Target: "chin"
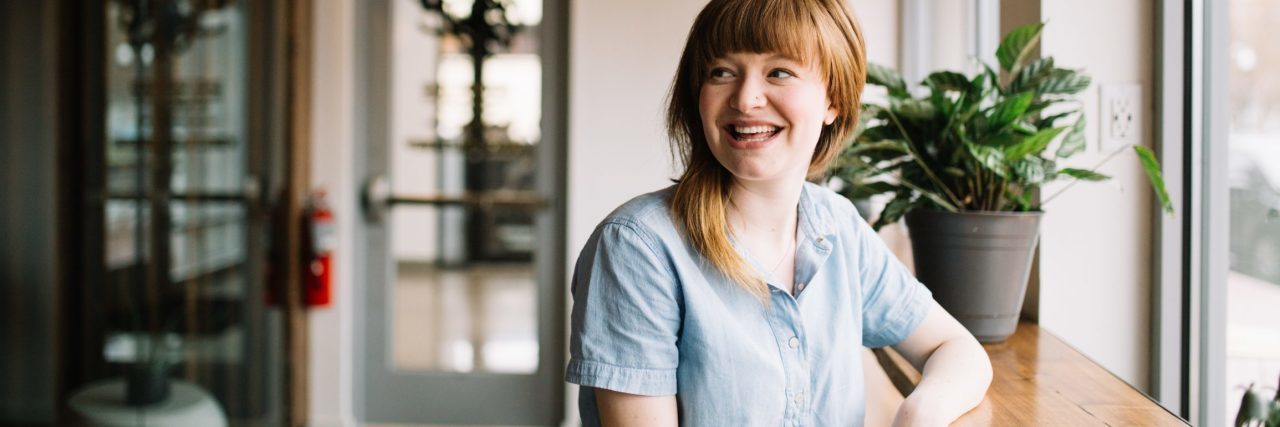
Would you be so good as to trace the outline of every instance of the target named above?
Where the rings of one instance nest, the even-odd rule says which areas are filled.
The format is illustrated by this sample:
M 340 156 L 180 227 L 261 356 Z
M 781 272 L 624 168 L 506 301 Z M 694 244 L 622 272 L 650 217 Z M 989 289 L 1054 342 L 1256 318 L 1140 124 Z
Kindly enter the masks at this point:
M 749 182 L 777 180 L 784 177 L 785 171 L 775 165 L 763 165 L 748 161 L 739 161 L 737 164 L 726 167 L 733 176 L 735 180 Z

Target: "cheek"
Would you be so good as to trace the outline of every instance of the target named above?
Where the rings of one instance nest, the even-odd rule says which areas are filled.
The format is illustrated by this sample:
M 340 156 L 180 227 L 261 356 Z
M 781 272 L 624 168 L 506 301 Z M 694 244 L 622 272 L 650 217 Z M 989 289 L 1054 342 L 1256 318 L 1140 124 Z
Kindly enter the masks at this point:
M 714 127 L 715 118 L 719 111 L 719 106 L 722 102 L 719 96 L 715 91 L 703 86 L 699 95 L 699 113 L 704 127 Z
M 815 98 L 811 96 L 806 96 L 793 99 L 784 106 L 790 113 L 793 125 L 799 127 L 799 130 L 807 134 L 819 132 L 825 123 L 828 113 L 828 109 L 822 97 Z

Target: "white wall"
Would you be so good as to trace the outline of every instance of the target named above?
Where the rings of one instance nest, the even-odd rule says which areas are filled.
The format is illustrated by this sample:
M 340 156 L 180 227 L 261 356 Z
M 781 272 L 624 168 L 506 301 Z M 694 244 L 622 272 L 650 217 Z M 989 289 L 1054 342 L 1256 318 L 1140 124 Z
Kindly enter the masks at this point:
M 353 308 L 353 288 L 356 284 L 353 268 L 354 245 L 352 238 L 353 226 L 362 214 L 358 209 L 353 163 L 354 143 L 363 139 L 354 137 L 354 114 L 363 109 L 354 105 L 354 0 L 326 0 L 313 7 L 312 108 L 311 180 L 313 188 L 323 188 L 328 191 L 337 226 L 337 243 L 334 255 L 334 293 L 331 307 L 310 310 L 308 314 L 309 330 L 309 384 L 309 426 L 355 426 L 353 407 Z
M 1139 389 L 1148 390 L 1151 263 L 1150 230 L 1151 191 L 1135 155 L 1123 153 L 1101 168 L 1101 172 L 1115 177 L 1110 183 L 1076 185 L 1044 207 L 1047 213 L 1042 226 L 1040 312 L 1040 324 Z M 1094 78 L 1094 85 L 1083 94 L 1090 150 L 1070 160 L 1070 166 L 1094 167 L 1105 155 L 1098 151 L 1098 84 L 1136 82 L 1144 88 L 1140 121 L 1143 145 L 1151 146 L 1153 35 L 1154 5 L 1148 0 L 1043 0 L 1042 18 L 1049 21 L 1042 39 L 1042 55 L 1054 56 L 1059 66 L 1085 69 Z M 1044 187 L 1044 196 L 1054 194 L 1063 184 Z

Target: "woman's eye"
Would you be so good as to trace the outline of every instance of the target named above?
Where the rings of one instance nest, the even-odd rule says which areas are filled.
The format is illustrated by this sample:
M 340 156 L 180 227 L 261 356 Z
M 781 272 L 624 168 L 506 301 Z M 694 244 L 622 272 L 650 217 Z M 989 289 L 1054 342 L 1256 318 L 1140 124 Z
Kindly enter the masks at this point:
M 777 78 L 785 78 L 794 77 L 794 74 L 789 71 L 782 69 L 776 69 L 771 71 L 768 75 L 768 77 Z
M 731 77 L 731 73 L 727 69 L 721 68 L 714 68 L 709 74 L 710 77 L 715 79 Z

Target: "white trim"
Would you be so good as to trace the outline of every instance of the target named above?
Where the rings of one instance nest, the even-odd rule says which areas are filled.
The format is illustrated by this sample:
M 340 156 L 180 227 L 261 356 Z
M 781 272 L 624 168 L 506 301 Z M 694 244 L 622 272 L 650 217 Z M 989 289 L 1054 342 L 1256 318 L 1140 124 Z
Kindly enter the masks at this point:
M 308 424 L 318 426 L 355 426 L 356 418 L 353 405 L 355 377 L 353 334 L 354 298 L 356 257 L 353 232 L 362 215 L 357 208 L 357 189 L 354 184 L 353 138 L 355 127 L 354 57 L 353 0 L 326 2 L 323 7 L 311 7 L 312 19 L 311 91 L 313 95 L 311 105 L 311 188 L 326 189 L 337 223 L 337 249 L 334 253 L 334 297 L 331 307 L 307 310 L 308 334 Z
M 971 15 L 971 27 L 975 30 L 969 35 L 973 40 L 970 46 L 970 54 L 983 62 L 989 64 L 998 64 L 996 54 L 1001 38 L 1000 12 L 1001 8 L 1000 0 L 972 0 Z M 981 69 L 974 69 L 975 73 Z
M 1198 181 L 1202 204 L 1198 207 L 1203 218 L 1197 229 L 1202 238 L 1201 257 L 1201 337 L 1200 425 L 1215 425 L 1227 418 L 1225 405 L 1218 390 L 1225 381 L 1226 285 L 1229 264 L 1229 194 L 1227 182 L 1227 150 L 1229 146 L 1227 99 L 1229 92 L 1227 66 L 1229 60 L 1227 48 L 1229 41 L 1227 6 L 1225 2 L 1204 1 L 1204 37 L 1196 40 L 1203 40 L 1203 74 L 1204 99 L 1203 123 L 1202 156 L 1203 181 Z
M 1185 177 L 1186 123 L 1183 110 L 1187 104 L 1185 89 L 1187 60 L 1185 13 L 1186 0 L 1162 0 L 1157 3 L 1157 49 L 1155 105 L 1157 121 L 1153 149 L 1160 160 L 1167 188 L 1175 207 L 1173 215 L 1165 215 L 1158 204 L 1153 205 L 1152 234 L 1153 259 L 1152 268 L 1152 301 L 1150 383 L 1151 395 L 1172 412 L 1187 418 L 1184 376 L 1185 349 L 1186 342 L 1184 301 L 1185 281 L 1183 256 L 1184 242 L 1183 228 L 1189 204 L 1179 203 L 1186 200 Z
M 900 18 L 901 45 L 900 64 L 901 73 L 909 88 L 925 78 L 933 68 L 931 59 L 932 49 L 931 39 L 932 17 L 931 9 L 928 4 L 928 0 L 903 0 Z

